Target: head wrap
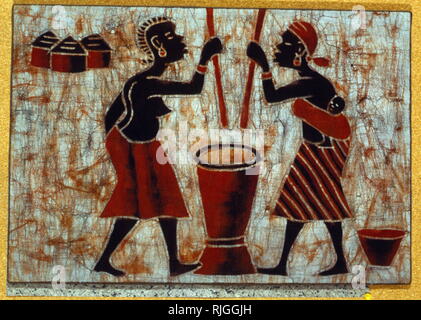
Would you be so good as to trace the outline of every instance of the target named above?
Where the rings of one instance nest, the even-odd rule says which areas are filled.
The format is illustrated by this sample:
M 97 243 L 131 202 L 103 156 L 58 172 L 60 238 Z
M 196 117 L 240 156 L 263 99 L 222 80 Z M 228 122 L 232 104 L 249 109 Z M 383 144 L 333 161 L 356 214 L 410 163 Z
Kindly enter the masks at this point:
M 306 56 L 307 61 L 314 61 L 315 64 L 319 66 L 325 67 L 329 66 L 330 62 L 329 58 L 319 57 L 313 57 L 313 55 L 317 46 L 318 40 L 317 32 L 316 31 L 312 24 L 304 21 L 295 21 L 289 26 L 288 30 L 292 33 L 299 38 L 304 45 L 307 51 L 307 58 Z

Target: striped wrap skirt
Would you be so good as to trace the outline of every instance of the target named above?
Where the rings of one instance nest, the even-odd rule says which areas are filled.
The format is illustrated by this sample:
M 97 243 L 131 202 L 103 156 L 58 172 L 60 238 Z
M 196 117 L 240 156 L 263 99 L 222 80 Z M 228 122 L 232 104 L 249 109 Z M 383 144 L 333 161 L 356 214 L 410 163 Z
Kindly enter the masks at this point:
M 349 152 L 350 139 L 344 140 L 339 140 L 331 139 L 332 143 L 332 147 L 319 147 L 311 143 L 303 142 L 300 147 L 285 181 L 273 214 L 284 217 L 290 220 L 306 222 L 314 220 L 335 221 L 339 221 L 346 218 L 351 218 L 352 214 L 344 194 L 341 183 L 342 172 Z

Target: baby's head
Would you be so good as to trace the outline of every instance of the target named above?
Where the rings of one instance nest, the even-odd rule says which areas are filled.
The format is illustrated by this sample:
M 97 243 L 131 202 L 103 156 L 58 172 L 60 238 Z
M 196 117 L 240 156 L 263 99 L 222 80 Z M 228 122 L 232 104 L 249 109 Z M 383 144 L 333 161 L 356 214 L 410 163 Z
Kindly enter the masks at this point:
M 341 113 L 345 108 L 345 103 L 344 99 L 339 96 L 334 96 L 330 101 L 327 107 L 327 111 L 331 114 L 332 114 L 336 115 Z

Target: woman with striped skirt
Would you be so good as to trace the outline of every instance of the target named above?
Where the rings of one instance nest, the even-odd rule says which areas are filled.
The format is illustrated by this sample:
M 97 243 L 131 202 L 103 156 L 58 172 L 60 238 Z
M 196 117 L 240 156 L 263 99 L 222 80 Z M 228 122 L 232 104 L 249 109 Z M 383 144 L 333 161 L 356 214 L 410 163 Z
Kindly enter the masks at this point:
M 251 42 L 247 49 L 247 55 L 263 68 L 262 83 L 266 100 L 271 103 L 294 99 L 292 107 L 293 114 L 302 120 L 302 134 L 303 140 L 287 175 L 273 214 L 287 219 L 285 239 L 280 261 L 274 268 L 260 268 L 258 272 L 266 274 L 287 275 L 287 263 L 289 252 L 305 222 L 320 220 L 324 221 L 332 239 L 337 258 L 335 265 L 319 275 L 334 275 L 348 272 L 342 244 L 342 226 L 341 221 L 346 218 L 351 218 L 352 214 L 342 190 L 341 181 L 342 172 L 349 152 L 351 130 L 347 118 L 342 113 L 345 106 L 344 100 L 336 94 L 334 87 L 330 81 L 311 68 L 309 64 L 311 61 L 322 67 L 329 65 L 329 59 L 313 57 L 317 44 L 318 37 L 315 29 L 311 24 L 303 21 L 294 21 L 282 35 L 282 42 L 277 45 L 274 60 L 279 66 L 293 69 L 298 71 L 299 79 L 285 86 L 275 89 L 266 56 L 261 47 L 256 42 Z

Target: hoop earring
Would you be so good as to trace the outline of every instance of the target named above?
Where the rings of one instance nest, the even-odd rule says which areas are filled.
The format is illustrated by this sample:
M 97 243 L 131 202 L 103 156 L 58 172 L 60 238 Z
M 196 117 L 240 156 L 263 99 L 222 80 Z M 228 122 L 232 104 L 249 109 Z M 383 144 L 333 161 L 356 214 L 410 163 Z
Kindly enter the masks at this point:
M 158 51 L 158 55 L 162 58 L 163 58 L 167 56 L 167 51 L 162 47 L 164 46 L 161 46 Z
M 300 66 L 301 66 L 302 62 L 302 56 L 297 53 L 295 53 L 295 58 L 293 60 L 293 65 L 297 67 Z

